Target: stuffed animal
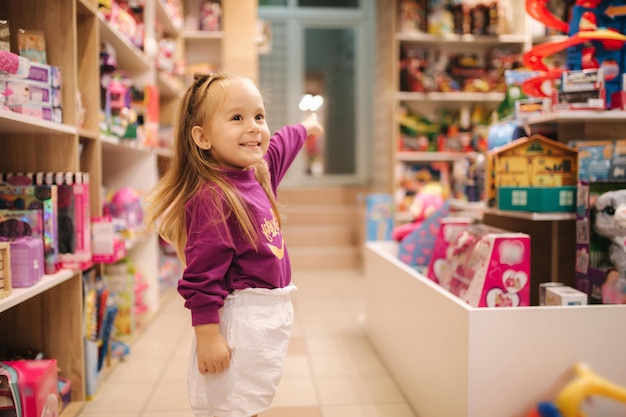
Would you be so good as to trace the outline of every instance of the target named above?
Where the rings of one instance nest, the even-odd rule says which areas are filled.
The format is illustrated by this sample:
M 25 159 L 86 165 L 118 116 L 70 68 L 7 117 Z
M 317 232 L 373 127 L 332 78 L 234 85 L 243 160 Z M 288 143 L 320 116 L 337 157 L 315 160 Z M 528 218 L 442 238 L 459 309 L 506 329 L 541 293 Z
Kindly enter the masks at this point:
M 609 250 L 609 258 L 614 267 L 619 271 L 622 277 L 626 277 L 626 189 L 620 189 L 606 192 L 598 196 L 594 205 L 595 214 L 594 229 L 598 235 L 603 236 L 611 240 L 611 244 Z
M 442 206 L 445 200 L 445 190 L 441 184 L 433 181 L 427 184 L 416 194 L 410 207 L 409 211 L 413 217 L 413 222 L 401 225 L 395 228 L 392 233 L 393 240 L 402 241 L 409 233 L 418 228 L 421 223 Z

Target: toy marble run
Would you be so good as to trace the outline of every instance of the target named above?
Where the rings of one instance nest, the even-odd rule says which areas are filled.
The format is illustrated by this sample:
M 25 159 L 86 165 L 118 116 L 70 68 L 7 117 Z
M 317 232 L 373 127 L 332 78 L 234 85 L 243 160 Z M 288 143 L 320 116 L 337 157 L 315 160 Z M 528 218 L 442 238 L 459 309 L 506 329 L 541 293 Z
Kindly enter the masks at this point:
M 582 363 L 577 363 L 574 368 L 575 374 L 575 379 L 565 386 L 558 394 L 554 402 L 541 402 L 532 410 L 527 415 L 527 417 L 585 417 L 580 408 L 582 404 L 593 395 L 601 396 L 624 403 L 626 403 L 626 388 L 618 385 L 594 372 L 586 365 Z
M 524 64 L 529 69 L 542 71 L 543 75 L 528 80 L 522 85 L 522 89 L 528 96 L 543 97 L 550 95 L 541 88 L 544 82 L 559 79 L 565 71 L 603 68 L 606 102 L 606 106 L 610 107 L 611 96 L 623 90 L 622 76 L 626 67 L 626 54 L 623 47 L 626 37 L 623 33 L 626 28 L 626 0 L 577 0 L 572 8 L 570 21 L 566 22 L 553 15 L 547 8 L 548 0 L 526 0 L 526 11 L 532 17 L 547 26 L 567 34 L 567 39 L 538 44 L 524 54 Z M 543 59 L 566 49 L 566 68 L 548 67 Z

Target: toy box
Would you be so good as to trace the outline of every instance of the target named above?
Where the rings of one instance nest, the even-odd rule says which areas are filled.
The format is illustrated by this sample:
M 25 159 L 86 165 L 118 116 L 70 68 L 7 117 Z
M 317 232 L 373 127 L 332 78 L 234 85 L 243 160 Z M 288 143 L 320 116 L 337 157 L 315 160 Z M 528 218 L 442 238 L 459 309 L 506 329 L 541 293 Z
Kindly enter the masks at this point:
M 58 241 L 58 256 L 59 268 L 66 269 L 87 269 L 93 264 L 91 250 L 91 231 L 89 185 L 89 174 L 80 172 L 39 172 L 35 173 L 6 173 L 1 176 L 8 183 L 16 184 L 20 183 L 42 185 L 55 185 L 57 189 L 58 204 L 57 217 Z
M 440 283 L 440 277 L 449 276 L 445 274 L 445 270 L 448 265 L 447 259 L 447 251 L 450 246 L 462 231 L 466 230 L 473 221 L 469 218 L 465 217 L 446 217 L 441 220 L 441 224 L 434 244 L 433 253 L 428 266 L 427 277 L 437 283 Z
M 0 242 L 0 299 L 7 297 L 11 294 L 11 280 L 10 257 L 10 248 L 7 242 Z
M 32 286 L 41 280 L 44 274 L 44 261 L 43 240 L 39 237 L 34 237 L 26 236 L 13 239 L 8 242 L 10 246 L 10 260 L 12 275 L 11 285 L 15 288 L 23 288 Z
M 13 408 L 16 416 L 31 417 L 58 417 L 59 411 L 57 361 L 53 359 L 43 359 L 39 360 L 21 360 L 0 362 L 0 380 L 3 386 L 9 386 L 9 391 L 3 396 L 13 403 L 9 406 L 1 410 L 9 410 Z
M 439 276 L 441 285 L 469 304 L 474 307 L 507 307 L 526 306 L 530 305 L 530 237 L 524 233 L 515 233 L 480 224 L 472 225 L 460 233 L 448 251 L 447 261 L 449 269 Z
M 590 304 L 607 303 L 607 304 L 626 303 L 626 264 L 624 247 L 621 243 L 624 234 L 620 231 L 626 226 L 622 217 L 622 210 L 626 209 L 626 140 L 608 140 L 606 141 L 576 141 L 575 145 L 579 152 L 579 180 L 577 196 L 576 225 L 576 288 L 588 295 Z
M 620 225 L 623 221 L 621 213 L 626 209 L 626 181 L 614 180 L 592 181 L 580 180 L 579 185 L 577 203 L 576 238 L 576 262 L 575 266 L 576 280 L 575 287 L 588 295 L 590 304 L 621 304 L 626 303 L 626 255 L 623 244 L 626 235 Z
M 450 211 L 449 203 L 445 202 L 443 205 L 423 221 L 405 237 L 400 241 L 398 256 L 400 260 L 412 266 L 422 267 L 427 268 L 429 264 L 432 255 L 436 237 L 439 231 L 441 220 L 449 215 Z
M 393 227 L 392 209 L 393 201 L 391 195 L 385 194 L 371 194 L 366 197 L 366 240 L 370 241 L 383 240 L 391 240 L 391 234 Z
M 547 286 L 546 291 L 545 305 L 557 306 L 587 305 L 587 296 L 586 294 L 571 287 L 563 285 L 560 286 L 548 287 Z
M 6 97 L 6 102 L 9 106 L 14 105 L 18 105 L 33 104 L 42 106 L 57 107 L 61 107 L 61 97 L 60 90 L 51 86 L 35 82 L 19 81 L 5 81 L 0 83 L 0 89 Z
M 578 175 L 577 150 L 541 135 L 537 134 L 528 137 L 523 137 L 489 151 L 487 157 L 487 170 L 492 174 L 486 176 L 485 197 L 487 201 L 496 200 L 498 209 L 507 210 L 530 211 L 574 211 L 574 197 Z
M 61 108 L 55 108 L 48 106 L 36 104 L 28 103 L 24 104 L 14 105 L 7 106 L 11 111 L 25 115 L 35 117 L 39 119 L 50 121 L 56 123 L 63 123 L 63 112 Z
M 50 274 L 57 272 L 58 250 L 57 217 L 58 208 L 57 191 L 57 185 L 5 185 L 0 185 L 0 208 L 15 210 L 32 209 L 41 210 L 43 221 L 43 231 L 45 262 L 45 273 Z
M 574 70 L 566 71 L 562 73 L 560 88 L 556 93 L 553 106 L 553 110 L 604 110 L 606 105 L 604 79 L 604 72 L 601 67 L 596 69 Z
M 534 212 L 574 212 L 576 199 L 577 186 L 566 186 L 562 187 L 499 187 L 497 194 L 498 207 L 502 210 L 518 210 Z
M 111 218 L 107 216 L 102 217 L 93 217 L 91 226 L 92 234 L 92 260 L 96 263 L 115 263 L 126 256 L 126 250 L 124 242 L 114 234 L 114 226 Z

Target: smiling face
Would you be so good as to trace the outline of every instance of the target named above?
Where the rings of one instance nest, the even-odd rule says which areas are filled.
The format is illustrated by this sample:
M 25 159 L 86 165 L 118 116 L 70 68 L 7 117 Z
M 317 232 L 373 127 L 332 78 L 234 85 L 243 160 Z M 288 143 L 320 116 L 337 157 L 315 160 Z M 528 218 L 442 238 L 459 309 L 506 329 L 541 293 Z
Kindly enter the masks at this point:
M 197 146 L 210 152 L 211 156 L 224 168 L 245 169 L 261 161 L 269 146 L 270 134 L 265 118 L 265 111 L 262 97 L 257 87 L 249 79 L 236 79 L 231 81 L 225 92 L 223 100 L 208 117 L 208 121 L 202 126 L 194 126 L 192 130 L 193 139 Z

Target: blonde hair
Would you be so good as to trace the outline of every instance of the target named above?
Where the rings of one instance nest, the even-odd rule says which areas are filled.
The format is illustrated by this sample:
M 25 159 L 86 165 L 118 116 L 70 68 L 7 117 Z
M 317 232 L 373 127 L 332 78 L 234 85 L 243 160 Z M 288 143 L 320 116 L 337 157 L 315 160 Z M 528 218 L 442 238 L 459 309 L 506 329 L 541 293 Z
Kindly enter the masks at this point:
M 185 215 L 185 205 L 204 184 L 211 183 L 216 187 L 208 187 L 214 200 L 215 206 L 221 214 L 221 219 L 213 219 L 217 222 L 225 222 L 231 214 L 235 216 L 241 232 L 254 248 L 258 250 L 259 232 L 254 226 L 249 208 L 236 188 L 230 183 L 223 169 L 212 155 L 210 150 L 203 150 L 195 144 L 191 134 L 193 126 L 202 126 L 211 121 L 212 114 L 223 102 L 230 86 L 235 82 L 243 81 L 241 77 L 223 72 L 219 72 L 210 75 L 196 74 L 193 83 L 184 94 L 178 109 L 178 118 L 175 133 L 174 155 L 166 172 L 154 188 L 145 197 L 147 225 L 155 228 L 163 239 L 174 246 L 181 261 L 185 264 L 185 249 L 187 238 Z M 253 166 L 256 178 L 266 192 L 280 227 L 280 219 L 278 205 L 271 187 L 270 175 L 266 162 L 263 160 Z M 221 190 L 223 197 L 218 194 L 217 190 Z

